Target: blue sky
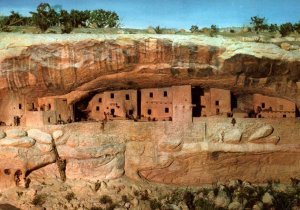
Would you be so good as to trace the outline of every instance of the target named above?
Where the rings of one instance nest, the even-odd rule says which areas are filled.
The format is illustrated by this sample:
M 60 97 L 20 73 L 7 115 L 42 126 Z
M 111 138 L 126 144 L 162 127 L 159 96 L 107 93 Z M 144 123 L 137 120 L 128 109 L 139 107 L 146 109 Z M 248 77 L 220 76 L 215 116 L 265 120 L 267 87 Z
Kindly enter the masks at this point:
M 122 27 L 143 28 L 150 26 L 158 26 L 172 28 L 182 28 L 189 29 L 191 25 L 197 25 L 201 27 L 209 26 L 214 23 L 220 27 L 237 26 L 247 25 L 251 16 L 258 15 L 266 17 L 270 23 L 296 22 L 300 21 L 300 0 L 50 0 L 46 1 L 36 0 L 0 0 L 0 14 L 8 14 L 12 9 L 23 14 L 27 14 L 35 9 L 38 4 L 42 2 L 47 2 L 53 5 L 59 4 L 65 9 L 95 9 L 99 8 L 116 11 L 120 15 Z

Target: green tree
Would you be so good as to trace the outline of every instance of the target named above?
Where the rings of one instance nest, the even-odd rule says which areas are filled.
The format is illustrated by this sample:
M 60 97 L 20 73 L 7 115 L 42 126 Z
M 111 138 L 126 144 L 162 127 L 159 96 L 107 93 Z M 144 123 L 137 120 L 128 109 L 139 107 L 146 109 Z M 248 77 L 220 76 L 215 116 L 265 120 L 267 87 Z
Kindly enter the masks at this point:
M 69 11 L 63 10 L 62 11 L 61 9 L 60 14 L 59 20 L 61 24 L 61 29 L 62 33 L 70 33 L 73 29 L 72 20 L 71 15 L 67 12 Z
M 10 12 L 12 13 L 8 16 L 2 16 L 0 19 L 0 31 L 10 32 L 11 31 L 10 26 L 17 26 L 24 25 L 24 20 L 22 16 L 18 13 L 13 11 Z
M 35 26 L 36 26 L 41 29 L 42 32 L 45 32 L 49 27 L 57 25 L 59 21 L 59 16 L 57 12 L 47 3 L 40 3 L 42 4 L 38 5 L 37 10 L 36 12 L 30 12 L 32 15 L 32 20 Z
M 23 19 L 23 25 L 26 26 L 33 26 L 34 25 L 33 22 L 31 15 L 30 17 L 25 17 L 21 18 Z
M 90 11 L 88 10 L 83 11 L 75 10 L 71 10 L 70 14 L 71 16 L 72 21 L 72 25 L 74 28 L 78 28 L 80 26 L 86 26 L 87 24 L 88 19 L 89 21 L 90 15 Z
M 254 27 L 252 28 L 256 31 L 257 35 L 260 31 L 264 30 L 267 30 L 268 29 L 268 25 L 266 24 L 266 20 L 263 16 L 262 18 L 258 16 L 254 16 L 250 18 L 252 19 L 251 20 L 250 24 Z
M 19 26 L 24 25 L 24 21 L 22 16 L 17 12 L 13 11 L 11 11 L 11 13 L 8 17 L 8 25 L 13 26 Z
M 283 38 L 284 37 L 288 35 L 294 31 L 294 27 L 293 27 L 292 23 L 288 22 L 289 23 L 285 23 L 281 25 L 280 26 L 279 31 Z
M 298 32 L 299 34 L 300 32 L 300 22 L 296 23 L 293 25 L 294 30 Z
M 279 30 L 279 28 L 277 24 L 270 24 L 269 28 L 269 32 L 275 32 Z
M 216 25 L 211 25 L 210 30 L 210 36 L 212 37 L 216 35 L 217 34 L 219 30 Z
M 160 26 L 156 26 L 154 29 L 157 35 L 158 34 L 162 34 L 163 32 L 162 28 Z
M 9 32 L 10 30 L 8 26 L 8 18 L 3 16 L 1 16 L 0 19 L 0 31 Z
M 105 28 L 109 27 L 110 28 L 119 27 L 119 17 L 116 12 L 106 11 L 101 9 L 99 10 L 93 10 L 90 14 L 89 22 L 92 24 L 96 24 L 98 28 Z
M 199 27 L 196 25 L 192 25 L 190 29 L 191 33 L 195 33 L 199 32 Z

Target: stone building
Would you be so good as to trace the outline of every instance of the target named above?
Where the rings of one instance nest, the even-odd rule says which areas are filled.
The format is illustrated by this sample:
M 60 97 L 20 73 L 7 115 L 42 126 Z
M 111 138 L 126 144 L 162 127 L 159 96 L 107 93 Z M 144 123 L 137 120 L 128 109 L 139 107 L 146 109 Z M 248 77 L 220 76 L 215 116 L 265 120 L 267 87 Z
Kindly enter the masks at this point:
M 38 98 L 37 101 L 37 107 L 34 107 L 35 103 L 32 102 L 27 104 L 30 109 L 29 109 L 25 111 L 26 124 L 27 126 L 38 125 L 40 126 L 50 124 L 56 124 L 65 123 L 69 122 L 72 118 L 72 111 L 65 98 L 49 97 L 44 97 L 42 98 Z
M 191 123 L 192 121 L 192 110 L 193 106 L 192 105 L 191 86 L 189 85 L 185 85 L 183 86 L 174 86 L 172 87 L 173 95 L 173 121 L 177 123 Z
M 280 98 L 275 97 L 271 97 L 259 94 L 254 94 L 253 97 L 253 106 L 256 117 L 261 118 L 295 118 L 296 116 L 296 104 L 288 100 Z
M 40 126 L 48 124 L 56 124 L 62 122 L 66 122 L 72 117 L 72 113 L 67 103 L 67 100 L 63 98 L 51 97 L 40 98 L 30 97 L 18 94 L 11 92 L 13 93 L 7 93 L 2 96 L 0 100 L 0 109 L 2 113 L 0 115 L 0 120 L 1 124 L 5 125 Z
M 210 90 L 206 91 L 205 91 L 203 96 L 201 96 L 201 115 L 202 117 L 206 117 L 218 115 L 222 115 L 226 116 L 231 113 L 231 94 L 230 90 L 211 88 Z
M 1 94 L 0 101 L 0 111 L 1 109 L 0 120 L 2 125 L 24 125 L 25 123 L 25 118 L 26 102 L 25 97 L 19 94 L 12 92 L 8 92 L 10 93 Z
M 141 92 L 141 118 L 152 120 L 172 120 L 173 114 L 173 92 L 171 87 L 168 87 L 164 88 L 158 88 L 142 89 Z
M 167 121 L 172 120 L 175 122 L 183 121 L 186 122 L 192 122 L 192 115 L 191 92 L 191 88 L 190 84 L 185 86 L 177 86 L 161 88 L 141 89 L 141 119 L 154 120 L 163 120 Z
M 121 90 L 117 91 L 108 91 L 101 93 L 95 95 L 91 100 L 88 105 L 89 117 L 90 120 L 95 120 L 97 121 L 107 119 L 130 119 L 137 118 L 138 111 L 137 98 L 137 90 Z

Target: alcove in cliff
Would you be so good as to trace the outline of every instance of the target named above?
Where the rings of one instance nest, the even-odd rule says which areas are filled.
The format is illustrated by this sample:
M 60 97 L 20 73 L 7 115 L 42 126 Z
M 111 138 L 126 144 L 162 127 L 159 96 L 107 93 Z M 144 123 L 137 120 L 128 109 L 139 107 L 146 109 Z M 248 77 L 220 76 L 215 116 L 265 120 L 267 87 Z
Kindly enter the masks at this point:
M 201 103 L 201 96 L 205 95 L 204 94 L 204 89 L 199 86 L 194 86 L 196 87 L 192 87 L 192 100 L 193 108 L 192 113 L 193 117 L 200 117 L 201 115 L 201 108 L 202 110 Z
M 88 105 L 91 99 L 94 97 L 95 93 L 91 93 L 89 94 L 80 100 L 74 103 L 73 107 L 74 113 L 74 118 L 75 122 L 86 121 L 88 120 L 88 116 L 89 112 L 87 108 L 88 108 Z

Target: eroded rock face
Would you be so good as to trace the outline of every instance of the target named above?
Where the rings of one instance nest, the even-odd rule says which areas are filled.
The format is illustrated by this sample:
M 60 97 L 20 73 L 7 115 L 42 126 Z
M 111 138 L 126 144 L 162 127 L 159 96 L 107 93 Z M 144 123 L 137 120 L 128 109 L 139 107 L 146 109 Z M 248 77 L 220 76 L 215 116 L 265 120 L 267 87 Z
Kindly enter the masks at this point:
M 124 155 L 120 154 L 115 155 L 117 156 L 111 157 L 105 157 L 94 159 L 80 159 L 82 160 L 74 159 L 70 159 L 67 163 L 66 173 L 68 178 L 73 179 L 86 179 L 92 181 L 102 180 L 109 179 L 107 180 L 114 179 L 121 177 L 124 173 L 124 163 L 125 165 Z
M 85 134 L 84 139 L 80 140 L 79 136 L 74 132 L 72 132 L 65 144 L 57 146 L 58 152 L 61 158 L 67 160 L 66 171 L 67 178 L 74 179 L 85 179 L 93 181 L 101 180 L 106 179 L 113 179 L 121 177 L 124 173 L 124 169 L 125 159 L 124 155 L 125 151 L 125 144 L 118 144 L 117 138 L 110 143 L 106 143 L 102 142 L 107 138 L 101 134 L 95 137 L 95 132 Z M 72 144 L 74 141 L 82 145 L 78 147 Z M 82 142 L 85 141 L 86 143 Z
M 22 130 L 15 129 L 13 130 L 7 130 L 6 133 L 7 137 L 0 140 L 0 180 L 0 186 L 3 188 L 18 186 L 26 187 L 29 181 L 27 174 L 34 170 L 36 170 L 55 161 L 55 156 L 52 150 L 52 145 L 45 145 L 38 142 L 26 135 L 28 133 Z
M 76 127 L 73 126 L 65 133 L 61 130 L 50 131 L 56 139 L 65 138 L 58 146 L 53 142 L 51 135 L 47 132 L 37 129 L 31 129 L 27 131 L 16 129 L 8 129 L 4 135 L 15 137 L 6 137 L 0 140 L 0 186 L 4 188 L 18 186 L 27 186 L 30 179 L 34 179 L 51 178 L 60 179 L 60 170 L 55 162 L 59 158 L 66 161 L 66 171 L 67 179 L 84 179 L 90 181 L 94 181 L 108 179 L 114 179 L 123 176 L 124 172 L 125 156 L 124 158 L 125 148 L 125 144 L 119 143 L 116 136 L 107 137 L 101 134 L 101 130 L 92 130 L 91 134 L 84 125 Z M 79 135 L 84 129 L 88 132 L 81 136 Z M 57 147 L 58 157 L 54 149 L 54 146 Z M 115 140 L 111 141 L 113 137 Z
M 240 179 L 259 183 L 269 179 L 279 179 L 283 182 L 289 182 L 290 177 L 299 177 L 300 146 L 296 140 L 300 135 L 299 122 L 295 119 L 284 119 L 280 121 L 264 119 L 238 119 L 234 127 L 228 118 L 199 118 L 194 123 L 183 127 L 169 121 L 153 122 L 108 121 L 103 128 L 101 123 L 77 123 L 64 125 L 46 126 L 44 130 L 27 130 L 28 135 L 36 134 L 33 139 L 28 136 L 11 138 L 7 137 L 0 140 L 0 185 L 4 188 L 18 185 L 25 186 L 28 179 L 59 179 L 61 171 L 55 162 L 58 158 L 66 161 L 66 174 L 67 180 L 76 180 L 81 179 L 90 182 L 115 179 L 125 175 L 131 179 L 168 184 L 183 185 L 197 185 L 208 184 L 218 181 L 223 182 L 234 179 Z M 61 131 L 59 137 L 51 143 L 37 138 L 48 137 L 57 130 Z M 262 133 L 264 137 L 249 142 L 249 137 L 257 132 Z M 262 127 L 264 131 L 269 131 L 271 127 L 273 132 L 258 132 Z M 220 205 L 229 204 L 220 198 Z M 292 127 L 294 131 L 292 135 L 288 129 Z M 221 138 L 222 142 L 218 139 L 221 132 Z M 57 148 L 57 155 L 54 149 Z
M 163 138 L 158 140 L 146 141 L 141 140 L 127 143 L 125 156 L 126 160 L 125 169 L 126 175 L 137 180 L 141 179 L 155 182 L 182 185 L 190 185 L 207 184 L 218 181 L 223 182 L 232 178 L 246 180 L 253 182 L 262 182 L 269 177 L 279 177 L 282 182 L 289 182 L 289 176 L 282 176 L 282 171 L 292 170 L 291 174 L 300 175 L 296 170 L 300 156 L 298 155 L 299 145 L 293 141 L 289 141 L 289 127 L 297 125 L 296 121 L 287 124 L 274 120 L 267 120 L 239 119 L 237 124 L 233 126 L 230 119 L 217 118 L 217 119 L 208 118 L 198 123 L 194 122 L 194 125 L 190 128 L 185 128 L 185 132 L 180 135 L 182 141 L 175 141 L 173 145 L 168 142 L 173 138 Z M 272 132 L 267 133 L 263 132 L 262 138 L 250 142 L 248 137 L 264 128 L 272 128 Z M 205 127 L 207 132 L 206 136 L 202 137 L 203 134 L 201 126 Z M 272 135 L 273 131 L 281 136 L 280 141 L 278 136 Z M 198 134 L 193 127 L 197 127 L 200 132 Z M 281 169 L 277 172 L 273 172 L 277 167 Z M 168 135 L 168 129 L 164 129 L 165 134 Z M 192 140 L 190 136 L 193 130 Z M 289 166 L 285 165 L 288 161 Z
M 50 134 L 43 132 L 37 129 L 31 129 L 27 131 L 29 137 L 33 138 L 34 139 L 38 142 L 42 144 L 52 144 L 52 138 Z
M 267 137 L 273 133 L 274 128 L 272 126 L 268 125 L 267 125 L 265 126 L 264 126 L 258 129 L 249 137 L 249 141 L 253 141 Z
M 0 132 L 0 139 L 2 139 L 6 136 L 5 132 L 1 131 Z
M 75 90 L 86 91 L 97 89 L 104 90 L 108 88 L 125 88 L 154 87 L 154 82 L 166 86 L 188 84 L 231 89 L 235 92 L 246 93 L 260 93 L 287 98 L 300 104 L 298 83 L 300 78 L 300 51 L 287 51 L 271 44 L 240 42 L 224 38 L 210 38 L 205 36 L 139 35 L 113 35 L 109 36 L 97 35 L 68 35 L 63 38 L 56 35 L 29 35 L 1 34 L 0 45 L 1 52 L 0 61 L 0 90 L 16 89 L 20 90 L 25 94 L 43 96 L 47 94 L 65 94 Z
M 35 144 L 35 140 L 29 137 L 13 138 L 8 138 L 10 137 L 6 138 L 5 138 L 0 141 L 0 146 L 8 146 L 19 147 L 23 147 L 28 148 L 34 145 Z
M 53 139 L 56 140 L 63 136 L 63 131 L 61 130 L 57 130 L 53 132 L 52 135 Z
M 239 129 L 235 128 L 235 129 L 228 130 L 228 131 L 224 133 L 224 142 L 231 143 L 239 143 L 241 141 L 242 135 L 242 131 Z
M 10 129 L 12 130 L 7 130 L 6 132 L 6 136 L 10 138 L 14 138 L 25 137 L 27 135 L 26 131 L 21 130 L 17 129 Z

